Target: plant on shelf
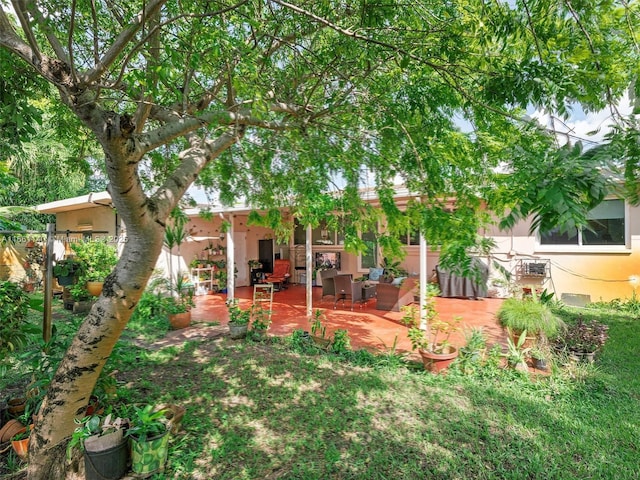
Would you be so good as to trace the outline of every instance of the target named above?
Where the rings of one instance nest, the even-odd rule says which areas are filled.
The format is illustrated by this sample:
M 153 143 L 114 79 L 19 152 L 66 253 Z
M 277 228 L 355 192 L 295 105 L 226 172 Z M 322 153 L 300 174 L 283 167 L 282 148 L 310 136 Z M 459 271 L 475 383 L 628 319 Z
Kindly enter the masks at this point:
M 262 268 L 262 263 L 258 260 L 252 259 L 248 261 L 248 265 L 250 269 L 257 269 Z
M 562 320 L 553 313 L 548 305 L 540 302 L 533 298 L 526 299 L 508 298 L 502 304 L 497 313 L 497 315 L 500 325 L 506 329 L 511 330 L 517 338 L 522 331 L 526 331 L 533 336 L 550 339 L 555 337 L 563 326 Z
M 53 268 L 53 274 L 56 278 L 60 286 L 67 286 L 71 285 L 75 282 L 76 278 L 80 272 L 82 266 L 80 262 L 73 257 L 68 257 L 58 261 L 57 260 Z

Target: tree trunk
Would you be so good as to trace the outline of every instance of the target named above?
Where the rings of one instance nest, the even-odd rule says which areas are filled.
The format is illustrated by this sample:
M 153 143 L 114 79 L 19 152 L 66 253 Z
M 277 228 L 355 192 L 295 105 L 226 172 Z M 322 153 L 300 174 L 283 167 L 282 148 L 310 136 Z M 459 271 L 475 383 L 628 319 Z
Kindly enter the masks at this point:
M 163 229 L 158 225 L 153 231 L 144 231 L 144 237 L 138 232 L 128 230 L 129 242 L 125 244 L 121 257 L 114 271 L 105 281 L 102 295 L 80 327 L 55 374 L 40 410 L 30 442 L 30 460 L 28 470 L 28 479 L 65 479 L 65 472 L 69 467 L 65 462 L 65 451 L 67 442 L 75 427 L 74 418 L 82 417 L 98 377 L 128 321 L 152 273 L 162 247 Z

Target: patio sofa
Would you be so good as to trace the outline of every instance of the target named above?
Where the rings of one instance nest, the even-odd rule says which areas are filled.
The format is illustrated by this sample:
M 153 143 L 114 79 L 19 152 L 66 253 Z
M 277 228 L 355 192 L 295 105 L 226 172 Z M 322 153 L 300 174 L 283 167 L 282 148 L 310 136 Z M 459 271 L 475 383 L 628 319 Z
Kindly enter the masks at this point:
M 398 312 L 402 307 L 411 303 L 414 301 L 414 292 L 416 285 L 416 279 L 412 277 L 407 278 L 398 280 L 398 279 L 391 283 L 378 283 L 376 286 L 376 309 L 381 310 Z

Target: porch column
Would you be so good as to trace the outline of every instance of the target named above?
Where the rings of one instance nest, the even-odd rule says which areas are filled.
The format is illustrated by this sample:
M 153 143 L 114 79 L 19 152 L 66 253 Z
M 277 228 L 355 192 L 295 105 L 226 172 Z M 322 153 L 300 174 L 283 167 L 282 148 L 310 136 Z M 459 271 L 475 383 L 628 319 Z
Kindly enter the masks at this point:
M 313 309 L 312 300 L 312 274 L 313 270 L 312 255 L 312 228 L 310 224 L 306 228 L 305 253 L 306 269 L 306 312 L 307 318 L 311 318 Z
M 234 216 L 232 213 L 229 217 L 229 228 L 227 232 L 227 298 L 230 302 L 234 299 L 235 287 L 235 259 L 234 236 Z
M 427 330 L 428 328 L 426 310 L 426 304 L 427 298 L 426 294 L 428 278 L 427 273 L 427 241 L 421 229 L 420 233 L 419 244 L 419 260 L 420 264 L 419 281 L 419 291 L 420 329 L 423 330 Z

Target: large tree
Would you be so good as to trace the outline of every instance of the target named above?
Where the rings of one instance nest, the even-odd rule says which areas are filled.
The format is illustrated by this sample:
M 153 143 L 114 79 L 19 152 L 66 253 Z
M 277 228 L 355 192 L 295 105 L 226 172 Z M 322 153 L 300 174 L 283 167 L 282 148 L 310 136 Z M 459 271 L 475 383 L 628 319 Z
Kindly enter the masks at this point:
M 560 194 L 563 173 L 548 175 L 548 169 L 568 158 L 579 166 L 566 172 L 571 180 L 591 187 L 591 176 L 579 167 L 580 151 L 559 148 L 554 136 L 525 117 L 527 109 L 539 108 L 562 118 L 576 102 L 589 111 L 610 107 L 623 133 L 633 129 L 632 120 L 616 112 L 615 105 L 638 73 L 637 3 L 632 1 L 481 0 L 394 2 L 349 1 L 220 0 L 198 1 L 149 0 L 144 2 L 78 1 L 12 1 L 15 20 L 7 8 L 0 7 L 0 45 L 58 89 L 60 101 L 90 130 L 102 149 L 112 200 L 126 226 L 127 240 L 118 265 L 106 281 L 103 293 L 79 330 L 56 373 L 41 409 L 31 444 L 30 478 L 64 478 L 64 444 L 74 427 L 73 418 L 83 410 L 97 378 L 138 301 L 160 253 L 166 220 L 194 180 L 210 188 L 226 203 L 242 195 L 255 207 L 270 208 L 289 204 L 310 223 L 328 210 L 342 209 L 350 245 L 358 246 L 355 226 L 374 220 L 356 195 L 359 186 L 375 186 L 392 232 L 418 225 L 431 241 L 446 244 L 455 232 L 462 246 L 472 245 L 479 222 L 480 197 L 519 216 L 532 214 L 561 220 L 567 209 L 578 214 L 604 194 L 602 187 Z M 423 201 L 409 206 L 409 214 L 400 216 L 392 200 L 391 185 L 401 178 Z M 337 199 L 324 195 L 337 180 L 344 194 Z M 448 214 L 442 198 L 457 197 L 455 215 Z M 518 203 L 518 189 L 529 193 L 524 206 Z M 515 181 L 523 170 L 528 187 L 524 189 Z M 512 175 L 495 175 L 499 164 Z M 549 194 L 529 195 L 536 187 Z

